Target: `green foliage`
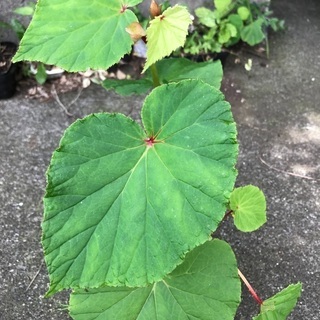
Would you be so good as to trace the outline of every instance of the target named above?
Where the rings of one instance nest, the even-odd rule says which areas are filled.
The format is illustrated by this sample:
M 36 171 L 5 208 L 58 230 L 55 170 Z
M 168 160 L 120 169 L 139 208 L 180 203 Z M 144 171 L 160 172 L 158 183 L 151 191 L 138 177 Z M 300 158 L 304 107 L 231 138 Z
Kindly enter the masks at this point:
M 29 16 L 33 15 L 35 10 L 35 4 L 33 3 L 29 3 L 25 6 L 16 8 L 13 12 L 20 15 Z
M 29 77 L 34 77 L 39 84 L 41 85 L 45 83 L 47 79 L 46 68 L 44 64 L 40 62 L 37 64 L 37 68 L 34 74 L 31 71 L 31 64 L 26 62 L 22 67 L 23 75 Z M 26 32 L 26 27 L 17 19 L 12 18 L 10 23 L 2 23 L 3 27 L 11 29 L 14 31 L 18 39 L 21 40 Z M 30 16 L 34 14 L 35 8 L 35 3 L 28 3 L 26 6 L 17 8 L 12 12 L 16 14 L 24 16 Z
M 14 31 L 18 39 L 21 40 L 26 30 L 26 27 L 17 19 L 13 19 L 8 23 L 2 23 L 0 20 L 0 26 L 11 29 Z M 30 3 L 26 5 L 27 6 L 16 8 L 13 12 L 14 14 L 26 16 L 32 16 L 34 13 L 35 8 L 35 4 L 34 3 Z
M 47 185 L 45 197 L 42 242 L 50 280 L 49 296 L 63 289 L 72 288 L 69 312 L 76 320 L 99 319 L 233 319 L 240 300 L 240 286 L 235 258 L 230 247 L 221 240 L 210 239 L 224 217 L 228 206 L 233 210 L 236 225 L 243 231 L 252 231 L 265 222 L 265 201 L 262 193 L 253 185 L 233 190 L 237 172 L 235 168 L 238 151 L 236 128 L 229 105 L 219 90 L 222 74 L 221 64 L 209 62 L 199 64 L 183 59 L 169 59 L 158 61 L 184 43 L 191 16 L 183 6 L 168 7 L 165 3 L 160 14 L 152 20 L 146 30 L 148 47 L 145 77 L 138 81 L 128 80 L 123 82 L 105 81 L 103 85 L 123 94 L 144 92 L 156 86 L 145 101 L 141 111 L 142 125 L 121 114 L 98 113 L 78 120 L 66 130 L 58 148 L 53 154 L 47 174 Z M 78 70 L 108 68 L 130 50 L 138 28 L 141 36 L 146 33 L 137 23 L 137 17 L 129 7 L 139 4 L 141 0 L 80 1 L 39 0 L 31 23 L 23 38 L 15 60 L 29 59 L 57 65 L 69 70 Z M 265 26 L 265 19 L 255 18 L 256 10 L 250 6 L 246 12 L 242 0 L 235 2 L 228 0 L 216 0 L 214 14 L 206 15 L 206 9 L 198 10 L 200 18 L 210 26 L 202 44 L 206 50 L 218 50 L 243 36 L 254 40 L 260 34 L 250 30 L 244 33 L 243 29 L 258 20 L 259 27 Z M 262 316 L 269 316 L 269 311 L 280 310 L 276 317 L 283 320 L 298 297 L 297 290 L 290 290 L 263 303 Z M 275 20 L 268 20 L 274 29 L 278 26 Z
M 244 187 L 236 188 L 233 191 L 230 198 L 230 208 L 233 212 L 235 226 L 240 230 L 244 232 L 249 232 L 254 231 L 261 227 L 266 221 L 266 201 L 263 192 L 259 188 L 249 185 Z
M 165 84 L 186 79 L 199 79 L 209 84 L 218 89 L 220 88 L 223 73 L 222 66 L 220 61 L 211 61 L 200 63 L 196 63 L 184 58 L 172 58 L 159 61 L 155 64 L 155 66 L 158 73 L 158 79 L 160 84 Z M 137 80 L 126 80 L 107 79 L 103 82 L 103 86 L 107 89 L 113 89 L 119 94 L 123 95 L 138 94 L 142 94 L 147 92 L 154 87 L 152 77 L 152 73 L 148 70 L 146 73 L 144 78 Z
M 219 20 L 229 13 L 233 9 L 234 3 L 231 1 L 233 0 L 213 0 L 214 6 L 215 6 L 215 10 L 214 12 L 216 16 L 217 19 Z
M 252 46 L 258 44 L 267 39 L 265 30 L 270 27 L 275 31 L 284 29 L 284 21 L 271 17 L 272 12 L 268 10 L 264 3 L 260 4 L 254 3 L 247 0 L 214 0 L 215 10 L 210 10 L 203 7 L 196 9 L 195 13 L 198 20 L 195 23 L 195 30 L 188 37 L 184 49 L 184 53 L 198 54 L 202 53 L 219 52 L 224 48 L 231 46 L 239 42 L 240 40 Z
M 43 84 L 46 82 L 47 78 L 46 68 L 44 64 L 42 63 L 38 63 L 37 70 L 35 77 L 37 82 L 42 85 Z
M 205 320 L 218 319 L 233 320 L 240 298 L 240 283 L 237 274 L 237 264 L 231 248 L 224 242 L 220 240 L 213 240 L 206 243 L 189 252 L 183 263 L 161 281 L 146 287 L 137 288 L 110 287 L 88 290 L 78 290 L 72 293 L 69 306 L 70 314 L 75 320 L 106 319 L 128 320 L 141 319 L 187 319 L 192 318 Z
M 253 46 L 261 42 L 262 42 L 265 37 L 265 35 L 263 31 L 262 30 L 263 24 L 263 20 L 262 19 L 258 19 L 253 22 L 248 25 L 247 25 L 242 29 L 240 34 L 242 40 L 252 46 Z
M 207 8 L 203 7 L 202 7 L 195 9 L 195 12 L 200 22 L 201 23 L 208 27 L 212 28 L 216 28 L 217 27 L 216 22 L 216 16 L 215 12 L 212 11 Z
M 96 0 L 93 6 L 91 0 L 83 0 L 80 2 L 75 0 L 63 1 L 39 0 L 35 14 L 22 40 L 18 51 L 14 59 L 15 62 L 23 60 L 36 60 L 48 64 L 56 65 L 68 71 L 84 71 L 89 68 L 96 69 L 106 69 L 118 61 L 122 56 L 130 51 L 133 42 L 125 28 L 137 19 L 133 12 L 126 7 L 135 5 L 143 1 L 127 0 L 125 7 L 119 0 Z M 98 46 L 101 50 L 95 50 Z M 70 46 L 66 43 L 73 43 Z
M 294 285 L 290 285 L 286 288 L 272 297 L 264 301 L 261 307 L 261 313 L 257 316 L 252 319 L 255 320 L 274 320 L 272 319 L 279 320 L 286 319 L 289 314 L 291 313 L 297 302 L 297 299 L 301 296 L 302 286 L 300 282 Z
M 239 7 L 238 6 L 237 12 L 238 16 L 242 19 L 240 20 L 247 21 L 245 20 L 249 19 L 250 15 L 251 15 L 250 11 L 247 7 L 243 6 Z
M 142 110 L 143 130 L 132 120 L 116 114 L 96 114 L 75 123 L 66 132 L 58 150 L 54 153 L 47 176 L 48 184 L 45 199 L 45 212 L 43 226 L 43 240 L 51 283 L 50 294 L 67 287 L 98 287 L 104 285 L 118 285 L 141 286 L 159 280 L 179 263 L 186 252 L 207 240 L 224 215 L 228 199 L 233 188 L 236 175 L 234 167 L 237 155 L 236 132 L 229 105 L 219 91 L 197 80 L 187 80 L 162 86 L 154 90 L 147 98 Z
M 147 60 L 143 72 L 149 67 L 157 61 L 172 53 L 176 49 L 184 44 L 188 31 L 188 27 L 192 21 L 189 13 L 187 9 L 181 6 L 175 6 L 167 9 L 159 16 L 154 19 L 150 22 L 150 26 L 147 30 Z M 170 37 L 170 41 L 166 40 Z
M 16 34 L 19 40 L 21 40 L 26 30 L 26 27 L 17 19 L 13 19 L 10 21 L 10 25 Z M 27 16 L 31 16 L 34 14 L 35 8 L 35 4 L 33 3 L 29 3 L 25 6 L 16 8 L 13 12 L 14 13 L 18 15 Z

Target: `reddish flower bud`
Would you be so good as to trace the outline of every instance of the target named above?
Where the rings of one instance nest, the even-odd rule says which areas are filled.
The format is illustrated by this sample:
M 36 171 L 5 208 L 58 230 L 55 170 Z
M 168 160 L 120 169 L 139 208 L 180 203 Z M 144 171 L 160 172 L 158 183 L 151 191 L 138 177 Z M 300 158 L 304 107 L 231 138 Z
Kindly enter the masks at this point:
M 161 15 L 161 9 L 157 2 L 154 0 L 151 1 L 150 10 L 150 14 L 153 18 L 154 17 Z
M 142 26 L 137 22 L 133 22 L 125 29 L 129 34 L 133 41 L 136 42 L 142 38 L 142 37 L 146 36 L 146 33 Z

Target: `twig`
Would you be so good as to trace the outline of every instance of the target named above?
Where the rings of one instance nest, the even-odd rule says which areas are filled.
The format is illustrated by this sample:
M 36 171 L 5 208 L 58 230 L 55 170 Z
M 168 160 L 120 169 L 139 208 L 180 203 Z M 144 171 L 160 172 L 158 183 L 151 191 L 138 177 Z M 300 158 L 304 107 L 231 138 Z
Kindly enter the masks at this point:
M 35 275 L 32 279 L 25 291 L 26 292 L 29 290 L 35 280 L 38 276 L 40 272 L 43 265 L 43 259 L 41 263 L 41 264 L 38 270 Z
M 72 116 L 74 115 L 70 113 L 61 101 L 62 100 L 60 100 L 54 85 L 53 85 L 51 89 L 51 93 L 54 98 L 59 105 L 64 111 L 68 116 Z
M 79 87 L 81 88 L 79 89 L 77 94 L 75 98 L 68 104 L 68 108 L 74 104 L 79 98 L 83 90 L 83 87 Z
M 297 174 L 295 174 L 295 173 L 282 170 L 279 169 L 269 164 L 264 160 L 260 157 L 259 157 L 261 162 L 265 165 L 274 170 L 278 172 L 286 174 L 297 177 L 310 180 L 319 181 L 320 181 L 320 179 L 318 179 L 308 176 Z

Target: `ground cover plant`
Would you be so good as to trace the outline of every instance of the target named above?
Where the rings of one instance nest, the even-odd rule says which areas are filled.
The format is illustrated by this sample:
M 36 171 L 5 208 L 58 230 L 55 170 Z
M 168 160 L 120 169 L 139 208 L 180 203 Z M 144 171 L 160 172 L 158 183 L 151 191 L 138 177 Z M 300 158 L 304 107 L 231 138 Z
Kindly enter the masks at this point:
M 152 90 L 146 98 L 141 111 L 141 124 L 121 114 L 97 113 L 78 120 L 65 131 L 58 148 L 53 154 L 47 174 L 47 185 L 44 203 L 43 235 L 42 240 L 50 281 L 47 297 L 65 289 L 72 289 L 68 311 L 73 319 L 233 319 L 241 299 L 241 278 L 260 306 L 260 314 L 253 319 L 285 319 L 295 305 L 301 291 L 301 283 L 293 284 L 269 299 L 262 301 L 237 267 L 236 259 L 231 247 L 225 241 L 214 238 L 214 232 L 224 218 L 231 216 L 238 230 L 249 232 L 256 230 L 266 222 L 266 202 L 262 191 L 252 185 L 234 188 L 237 172 L 235 168 L 238 154 L 237 133 L 230 106 L 219 89 L 222 75 L 221 62 L 195 63 L 182 58 L 162 59 L 184 44 L 191 20 L 189 13 L 185 6 L 160 7 L 155 1 L 151 1 L 150 13 L 153 18 L 145 31 L 130 8 L 143 1 L 139 0 L 80 1 L 39 0 L 33 19 L 23 38 L 14 60 L 33 60 L 55 65 L 70 71 L 84 71 L 88 69 L 107 69 L 130 51 L 134 41 L 146 36 L 147 58 L 143 72 L 147 75 L 143 81 L 127 83 L 120 91 Z
M 267 34 L 267 30 L 270 28 L 274 31 L 284 30 L 284 21 L 272 16 L 273 12 L 269 10 L 269 2 L 255 3 L 257 2 L 246 0 L 213 0 L 214 10 L 204 7 L 200 7 L 195 10 L 195 18 L 196 16 L 195 26 L 186 41 L 183 52 L 187 54 L 195 54 L 218 53 L 229 48 L 242 41 L 250 46 L 254 46 L 265 41 L 267 57 L 269 54 L 269 47 Z

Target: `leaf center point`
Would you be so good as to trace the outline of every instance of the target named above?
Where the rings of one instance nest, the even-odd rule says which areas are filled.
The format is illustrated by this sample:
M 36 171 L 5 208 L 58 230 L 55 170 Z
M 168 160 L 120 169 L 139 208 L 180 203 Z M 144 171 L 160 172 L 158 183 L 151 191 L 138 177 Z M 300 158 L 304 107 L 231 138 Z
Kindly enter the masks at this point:
M 122 9 L 121 7 L 120 13 L 123 13 L 127 10 L 128 6 L 126 5 L 122 5 Z
M 153 147 L 154 144 L 158 142 L 156 139 L 156 137 L 152 136 L 144 140 L 147 146 L 149 147 Z

